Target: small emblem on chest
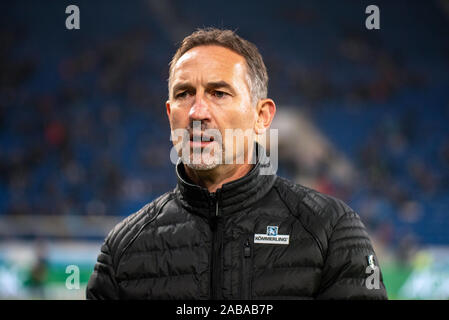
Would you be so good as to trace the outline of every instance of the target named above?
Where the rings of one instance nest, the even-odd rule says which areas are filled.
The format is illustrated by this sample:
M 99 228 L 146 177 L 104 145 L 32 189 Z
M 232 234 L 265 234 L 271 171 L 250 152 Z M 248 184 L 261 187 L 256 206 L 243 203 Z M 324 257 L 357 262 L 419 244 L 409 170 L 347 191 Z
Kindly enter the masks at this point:
M 289 243 L 289 235 L 279 235 L 278 232 L 278 226 L 267 226 L 267 229 L 266 234 L 255 234 L 254 237 L 254 243 L 269 244 L 281 244 L 288 245 Z

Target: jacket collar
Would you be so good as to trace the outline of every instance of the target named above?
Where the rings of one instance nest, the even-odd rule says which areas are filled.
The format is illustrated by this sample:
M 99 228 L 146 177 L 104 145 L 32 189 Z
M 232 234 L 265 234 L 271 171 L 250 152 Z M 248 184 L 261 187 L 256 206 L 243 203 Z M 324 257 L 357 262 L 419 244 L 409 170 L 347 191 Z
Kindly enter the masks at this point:
M 255 146 L 257 162 L 253 168 L 243 177 L 225 184 L 214 193 L 210 193 L 206 188 L 194 184 L 187 178 L 183 164 L 180 159 L 176 166 L 176 171 L 178 183 L 175 192 L 179 194 L 179 199 L 183 207 L 191 213 L 198 214 L 207 217 L 214 217 L 218 211 L 218 216 L 225 216 L 233 213 L 242 211 L 251 206 L 266 195 L 271 188 L 276 178 L 276 176 L 271 169 L 272 174 L 267 174 L 267 168 L 270 164 L 264 149 L 260 144 L 256 143 Z M 261 174 L 262 167 L 264 172 Z

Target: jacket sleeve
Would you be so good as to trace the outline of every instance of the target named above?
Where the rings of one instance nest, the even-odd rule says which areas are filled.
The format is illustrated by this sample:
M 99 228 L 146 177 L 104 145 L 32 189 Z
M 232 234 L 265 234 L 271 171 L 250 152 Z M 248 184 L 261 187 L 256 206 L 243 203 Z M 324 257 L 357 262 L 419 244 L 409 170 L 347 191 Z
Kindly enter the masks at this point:
M 86 290 L 86 299 L 104 300 L 109 299 L 119 299 L 118 286 L 115 277 L 115 272 L 113 266 L 112 259 L 109 247 L 106 242 L 102 245 L 100 254 L 98 255 L 97 262 L 94 268 L 94 270 L 88 282 Z
M 349 211 L 340 217 L 334 227 L 329 239 L 327 255 L 325 261 L 321 285 L 319 292 L 316 298 L 321 299 L 387 299 L 387 295 L 378 261 L 365 228 L 358 215 L 354 211 Z

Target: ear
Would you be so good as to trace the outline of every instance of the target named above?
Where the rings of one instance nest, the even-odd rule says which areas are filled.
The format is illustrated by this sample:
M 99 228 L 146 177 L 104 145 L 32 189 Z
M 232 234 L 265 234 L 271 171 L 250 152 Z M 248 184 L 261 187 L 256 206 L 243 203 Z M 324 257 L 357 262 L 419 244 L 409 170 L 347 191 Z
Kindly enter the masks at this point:
M 257 135 L 263 134 L 270 126 L 274 117 L 276 110 L 276 105 L 272 99 L 260 99 L 256 107 L 256 111 L 257 115 L 256 121 L 254 129 Z
M 167 115 L 170 119 L 170 114 L 171 110 L 170 105 L 170 100 L 167 100 L 166 103 L 166 109 Z

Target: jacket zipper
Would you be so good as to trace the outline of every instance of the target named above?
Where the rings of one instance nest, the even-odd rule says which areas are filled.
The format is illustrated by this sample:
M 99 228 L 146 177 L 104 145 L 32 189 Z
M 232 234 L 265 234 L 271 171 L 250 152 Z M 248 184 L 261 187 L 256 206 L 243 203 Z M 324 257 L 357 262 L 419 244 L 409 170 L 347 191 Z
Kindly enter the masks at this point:
M 219 213 L 218 197 L 216 193 L 212 193 L 211 196 L 214 202 L 215 206 L 215 210 L 214 215 L 212 219 L 212 227 L 213 235 L 212 242 L 211 265 L 211 278 L 210 287 L 212 301 L 213 300 L 221 299 L 221 294 L 220 290 L 221 286 L 221 260 L 222 238 L 222 224 L 220 220 Z
M 244 242 L 243 248 L 241 274 L 241 299 L 247 300 L 251 299 L 252 294 L 251 293 L 252 287 L 251 289 L 252 269 L 252 251 L 251 242 L 250 238 L 246 238 Z

